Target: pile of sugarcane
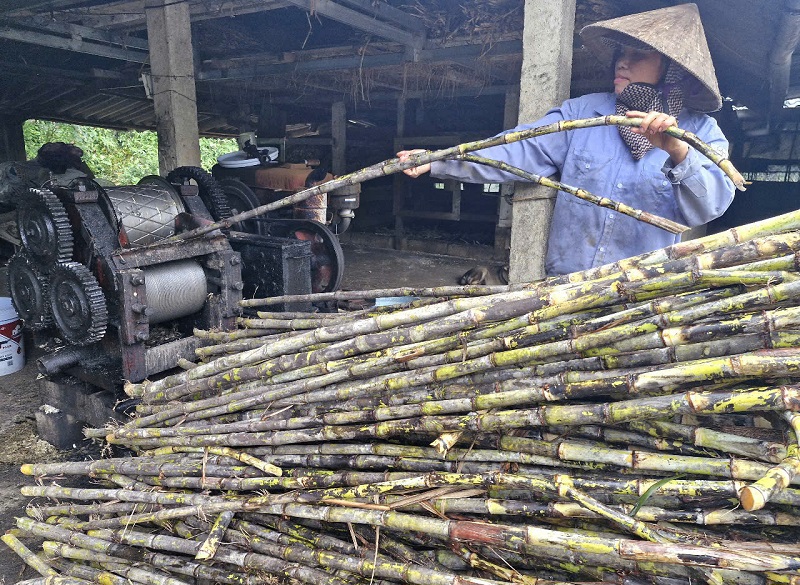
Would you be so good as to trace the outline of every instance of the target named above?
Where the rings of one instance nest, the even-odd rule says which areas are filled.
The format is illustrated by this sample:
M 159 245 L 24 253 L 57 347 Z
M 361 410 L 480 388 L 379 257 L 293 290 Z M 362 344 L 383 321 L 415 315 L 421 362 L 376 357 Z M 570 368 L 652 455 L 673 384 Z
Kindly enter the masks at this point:
M 303 297 L 304 301 L 362 299 L 406 295 L 419 299 L 405 305 L 346 312 L 297 314 L 260 311 L 299 298 L 250 299 L 236 332 L 197 331 L 209 342 L 178 374 L 125 387 L 128 394 L 141 400 L 135 418 L 120 426 L 87 430 L 87 435 L 133 452 L 129 457 L 22 466 L 37 482 L 21 489 L 33 502 L 3 540 L 50 582 L 243 584 L 285 581 L 332 585 L 386 583 L 433 585 L 590 582 L 671 585 L 696 581 L 750 585 L 800 583 L 800 279 L 800 211 L 580 273 L 509 287 L 450 287 L 328 293 Z

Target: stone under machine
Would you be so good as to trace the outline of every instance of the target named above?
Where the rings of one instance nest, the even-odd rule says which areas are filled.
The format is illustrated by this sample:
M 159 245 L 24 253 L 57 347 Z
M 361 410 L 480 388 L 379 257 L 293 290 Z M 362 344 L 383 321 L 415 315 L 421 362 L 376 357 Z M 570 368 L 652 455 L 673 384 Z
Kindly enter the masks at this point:
M 22 245 L 8 263 L 9 290 L 18 313 L 37 340 L 48 340 L 48 353 L 39 360 L 39 369 L 47 378 L 65 373 L 98 387 L 112 390 L 121 389 L 124 380 L 137 382 L 175 367 L 179 357 L 193 358 L 200 341 L 192 335 L 193 329 L 232 330 L 241 311 L 238 301 L 244 296 L 264 296 L 311 293 L 314 258 L 313 243 L 296 237 L 281 238 L 257 233 L 214 231 L 203 236 L 184 240 L 172 236 L 230 215 L 230 206 L 216 179 L 198 167 L 180 167 L 165 177 L 149 176 L 130 186 L 102 187 L 90 178 L 77 179 L 67 186 L 33 189 L 17 205 L 17 219 Z M 311 307 L 294 305 L 283 309 L 310 311 Z M 337 271 L 343 270 L 343 262 L 337 260 Z

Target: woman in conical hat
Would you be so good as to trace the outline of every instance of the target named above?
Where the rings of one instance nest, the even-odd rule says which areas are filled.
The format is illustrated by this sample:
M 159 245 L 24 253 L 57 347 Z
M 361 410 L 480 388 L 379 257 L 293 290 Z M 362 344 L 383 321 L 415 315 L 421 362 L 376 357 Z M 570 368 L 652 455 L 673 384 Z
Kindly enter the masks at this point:
M 516 127 L 516 131 L 564 120 L 619 114 L 644 118 L 640 128 L 605 126 L 583 130 L 551 134 L 478 152 L 481 156 L 502 161 L 542 176 L 559 174 L 562 182 L 690 226 L 699 226 L 721 215 L 733 200 L 734 186 L 721 170 L 687 144 L 664 133 L 665 129 L 674 124 L 697 135 L 701 140 L 727 154 L 728 143 L 714 119 L 705 114 L 720 109 L 722 102 L 697 6 L 684 4 L 599 22 L 585 27 L 580 33 L 585 44 L 613 74 L 613 92 L 590 94 L 566 101 L 536 122 Z M 545 268 L 548 275 L 562 274 L 594 267 L 676 243 L 678 236 L 559 191 L 551 225 Z M 487 166 L 451 159 L 405 171 L 412 178 L 430 170 L 435 177 L 482 183 L 518 181 L 517 177 Z M 404 151 L 397 154 L 402 159 L 417 151 Z

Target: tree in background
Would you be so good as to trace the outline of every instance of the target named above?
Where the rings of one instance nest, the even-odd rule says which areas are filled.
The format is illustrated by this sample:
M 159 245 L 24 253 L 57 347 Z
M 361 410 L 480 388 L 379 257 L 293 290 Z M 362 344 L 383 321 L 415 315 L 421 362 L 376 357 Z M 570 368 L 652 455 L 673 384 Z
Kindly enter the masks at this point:
M 158 154 L 156 133 L 151 131 L 122 131 L 39 120 L 30 120 L 25 122 L 23 129 L 26 147 L 26 155 L 29 160 L 34 158 L 39 148 L 45 143 L 59 141 L 76 145 L 84 151 L 83 161 L 93 170 L 97 178 L 104 179 L 115 185 L 125 185 L 136 184 L 143 176 L 158 174 Z M 236 140 L 230 139 L 200 138 L 201 166 L 209 171 L 219 155 L 238 150 Z

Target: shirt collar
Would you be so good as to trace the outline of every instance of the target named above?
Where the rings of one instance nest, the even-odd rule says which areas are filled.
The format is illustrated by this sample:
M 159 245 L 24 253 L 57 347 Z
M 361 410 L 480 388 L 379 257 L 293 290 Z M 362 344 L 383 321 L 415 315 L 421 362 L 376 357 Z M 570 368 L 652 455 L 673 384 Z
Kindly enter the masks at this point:
M 615 115 L 616 94 L 612 93 L 605 93 L 601 95 L 604 97 L 596 102 L 595 112 L 598 116 Z

